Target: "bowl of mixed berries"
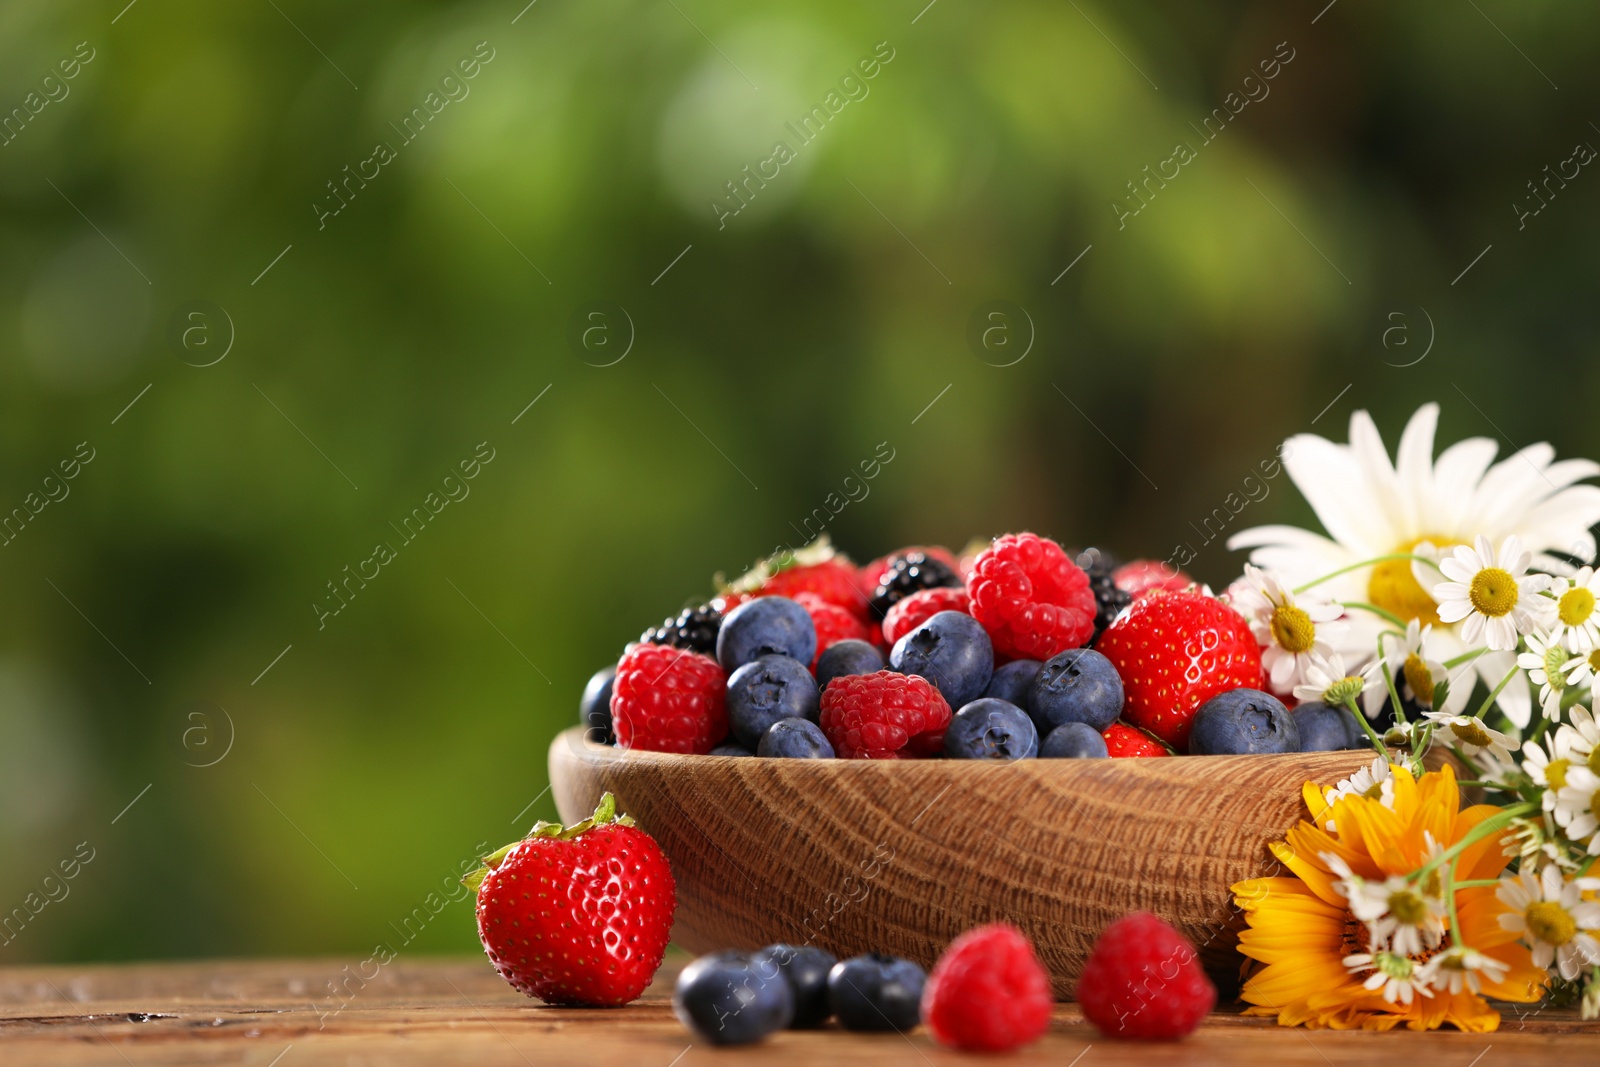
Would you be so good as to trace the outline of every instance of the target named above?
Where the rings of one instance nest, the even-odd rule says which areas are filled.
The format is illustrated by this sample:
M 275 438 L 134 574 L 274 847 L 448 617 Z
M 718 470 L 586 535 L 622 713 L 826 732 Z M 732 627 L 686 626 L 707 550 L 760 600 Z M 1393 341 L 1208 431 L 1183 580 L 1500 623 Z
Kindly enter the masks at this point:
M 577 726 L 558 737 L 549 753 L 552 788 L 564 819 L 582 818 L 609 791 L 661 845 L 679 886 L 675 940 L 692 950 L 808 943 L 842 956 L 881 949 L 928 965 L 959 932 L 987 922 L 1011 922 L 1031 936 L 1060 996 L 1069 993 L 1100 930 L 1127 912 L 1153 911 L 1183 932 L 1222 981 L 1237 980 L 1236 931 L 1242 924 L 1228 887 L 1274 870 L 1267 847 L 1297 821 L 1303 782 L 1345 779 L 1372 759 L 1367 728 L 1343 707 L 1281 699 L 1268 692 L 1257 635 L 1232 605 L 1161 562 L 1119 563 L 1099 549 L 1071 552 L 1044 536 L 1019 532 L 954 553 L 934 546 L 909 546 L 859 567 L 824 543 L 772 560 L 645 633 L 587 685 Z

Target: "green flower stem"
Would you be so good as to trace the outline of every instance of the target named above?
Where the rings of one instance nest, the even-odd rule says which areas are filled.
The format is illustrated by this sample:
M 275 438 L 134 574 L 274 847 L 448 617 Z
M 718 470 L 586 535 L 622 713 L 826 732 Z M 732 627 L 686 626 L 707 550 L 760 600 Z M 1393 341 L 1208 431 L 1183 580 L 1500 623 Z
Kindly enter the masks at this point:
M 1448 669 L 1470 662 L 1487 653 L 1489 651 L 1486 647 L 1467 652 L 1443 662 L 1442 666 Z
M 1483 717 L 1489 710 L 1498 696 L 1516 675 L 1520 672 L 1520 668 L 1513 666 L 1490 693 L 1478 710 L 1476 717 L 1481 721 Z
M 1366 717 L 1358 708 L 1353 697 L 1346 699 L 1346 705 L 1368 736 L 1376 752 L 1387 760 L 1389 756 L 1389 752 L 1382 739 L 1371 726 Z
M 1403 631 L 1406 626 L 1405 621 L 1391 613 L 1374 605 L 1368 603 L 1356 601 L 1334 601 L 1346 608 L 1354 608 L 1367 611 L 1382 618 Z
M 1498 886 L 1501 880 L 1495 877 L 1490 879 L 1481 879 L 1461 881 L 1452 882 L 1454 890 L 1461 890 L 1471 888 Z
M 1481 822 L 1466 834 L 1456 843 L 1407 876 L 1407 881 L 1414 881 L 1425 876 L 1441 864 L 1452 861 L 1469 847 L 1485 837 L 1497 833 L 1514 820 L 1538 810 L 1540 805 L 1532 801 L 1508 806 Z
M 1450 928 L 1453 944 L 1465 946 L 1466 942 L 1460 927 L 1455 896 L 1458 886 L 1455 880 L 1455 876 L 1458 858 L 1445 865 L 1442 889 L 1447 905 Z
M 1422 562 L 1437 569 L 1436 561 L 1427 557 L 1406 553 L 1398 553 L 1378 556 L 1367 560 L 1346 566 L 1294 589 L 1295 594 L 1301 593 L 1341 575 L 1386 561 L 1403 560 L 1410 560 Z
M 1389 668 L 1385 657 L 1384 638 L 1393 635 L 1390 631 L 1383 631 L 1378 634 L 1378 660 L 1384 664 L 1383 671 L 1384 678 L 1396 719 L 1402 725 L 1408 724 L 1394 681 L 1393 673 Z

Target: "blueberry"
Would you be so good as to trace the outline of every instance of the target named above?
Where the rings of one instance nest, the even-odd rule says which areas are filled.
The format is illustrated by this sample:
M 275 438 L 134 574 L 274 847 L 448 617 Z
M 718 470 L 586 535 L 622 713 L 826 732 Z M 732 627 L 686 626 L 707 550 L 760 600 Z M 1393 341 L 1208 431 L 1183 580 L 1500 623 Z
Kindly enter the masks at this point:
M 1012 704 L 995 698 L 980 698 L 963 706 L 954 714 L 944 735 L 944 753 L 947 758 L 958 759 L 1008 760 L 1032 758 L 1038 754 L 1038 736 L 1036 728 L 1026 712 Z
M 1124 687 L 1118 671 L 1104 655 L 1089 649 L 1072 649 L 1060 653 L 1043 664 L 1030 690 L 1027 706 L 1040 733 L 1046 736 L 1057 727 L 1072 722 L 1084 723 L 1098 733 L 1105 730 L 1121 713 L 1124 702 Z
M 759 597 L 740 605 L 725 617 L 717 636 L 716 657 L 724 670 L 730 673 L 764 655 L 784 655 L 809 665 L 816 656 L 817 637 L 814 624 L 803 606 L 786 597 Z
M 935 614 L 922 624 L 904 635 L 894 645 L 889 658 L 890 668 L 900 673 L 921 675 L 939 689 L 951 707 L 958 708 L 978 698 L 989 684 L 994 670 L 993 648 L 989 636 L 977 620 L 961 612 L 945 611 Z
M 1058 726 L 1048 734 L 1040 744 L 1038 753 L 1041 758 L 1108 758 L 1108 748 L 1103 735 L 1086 724 L 1073 722 Z
M 841 961 L 832 968 L 828 977 L 829 1003 L 841 1026 L 847 1030 L 867 1031 L 908 1030 L 916 1026 L 919 1020 L 920 1001 L 927 976 L 921 967 L 908 960 L 876 953 L 872 953 Z
M 1267 754 L 1300 751 L 1300 734 L 1295 719 L 1278 699 L 1260 690 L 1241 688 L 1220 694 L 1201 705 L 1194 718 L 1189 745 L 1190 755 Z
M 1300 752 L 1327 751 L 1362 748 L 1367 745 L 1367 736 L 1348 709 L 1317 701 L 1300 704 L 1289 712 L 1298 729 L 1300 740 Z
M 830 759 L 835 757 L 835 751 L 817 724 L 805 718 L 783 718 L 773 723 L 761 738 L 756 750 L 757 755 L 763 757 L 783 758 Z
M 789 1025 L 795 1010 L 793 991 L 783 975 L 755 965 L 749 953 L 723 952 L 697 958 L 680 972 L 672 999 L 673 1011 L 682 1023 L 698 1037 L 718 1046 L 755 1042 Z
M 826 688 L 827 683 L 836 677 L 847 675 L 871 674 L 883 669 L 885 662 L 883 656 L 876 647 L 864 640 L 846 639 L 834 643 L 824 650 L 816 665 L 816 679 L 819 690 Z
M 1042 665 L 1038 660 L 1015 660 L 995 669 L 990 682 L 982 696 L 1004 700 L 1024 710 L 1029 710 L 1029 690 Z
M 754 752 L 733 741 L 727 741 L 711 749 L 709 755 L 736 757 L 744 757 L 755 756 Z
M 804 664 L 783 655 L 766 655 L 733 671 L 727 682 L 725 707 L 733 740 L 754 751 L 771 725 L 780 719 L 799 718 L 815 721 L 819 718 L 819 696 L 816 682 Z
M 827 983 L 829 972 L 838 961 L 833 955 L 817 947 L 777 944 L 766 947 L 753 955 L 754 966 L 765 974 L 775 969 L 789 982 L 794 999 L 794 1012 L 791 1028 L 808 1028 L 820 1025 L 832 1014 L 828 1001 Z
M 585 735 L 588 740 L 606 744 L 615 744 L 615 738 L 612 727 L 612 718 L 609 705 L 617 667 L 614 663 L 595 673 L 588 681 L 581 697 L 579 723 L 585 727 Z

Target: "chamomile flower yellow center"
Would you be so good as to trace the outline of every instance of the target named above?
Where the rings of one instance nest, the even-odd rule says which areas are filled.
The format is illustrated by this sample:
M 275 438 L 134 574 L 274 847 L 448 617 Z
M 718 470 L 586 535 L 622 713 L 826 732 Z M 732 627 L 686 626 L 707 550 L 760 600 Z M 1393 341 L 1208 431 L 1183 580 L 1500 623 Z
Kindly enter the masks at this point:
M 1408 559 L 1386 560 L 1374 566 L 1368 585 L 1368 601 L 1407 622 L 1415 618 L 1425 625 L 1438 625 L 1440 621 L 1435 600 L 1416 579 L 1412 570 L 1412 561 Z M 1446 538 L 1424 537 L 1400 546 L 1395 550 L 1395 554 L 1409 553 L 1426 540 L 1446 550 L 1460 543 Z
M 1461 743 L 1479 748 L 1486 748 L 1494 742 L 1481 725 L 1474 720 L 1468 720 L 1464 722 L 1451 722 L 1450 727 L 1453 734 L 1458 738 Z
M 1596 603 L 1594 594 L 1588 589 L 1583 587 L 1575 587 L 1563 594 L 1558 603 L 1558 612 L 1561 623 L 1570 626 L 1579 626 L 1588 620 L 1594 612 Z
M 1403 673 L 1406 683 L 1411 689 L 1417 701 L 1424 706 L 1433 707 L 1435 688 L 1432 673 L 1424 660 L 1416 652 L 1408 655 L 1403 666 Z
M 1510 572 L 1498 567 L 1485 567 L 1474 575 L 1470 584 L 1468 596 L 1473 608 L 1482 615 L 1493 618 L 1504 616 L 1515 608 L 1519 599 L 1519 589 L 1515 579 Z
M 1600 746 L 1596 746 L 1590 753 L 1586 761 L 1586 765 L 1591 772 L 1600 776 Z
M 1408 888 L 1391 893 L 1387 899 L 1388 910 L 1393 917 L 1403 924 L 1415 926 L 1419 925 L 1427 919 L 1430 913 L 1427 903 L 1417 891 Z
M 1274 641 L 1287 652 L 1298 654 L 1312 650 L 1315 638 L 1315 626 L 1308 613 L 1304 610 L 1291 604 L 1284 604 L 1276 607 L 1271 618 L 1270 627 Z
M 1558 758 L 1550 761 L 1546 766 L 1544 773 L 1546 783 L 1553 790 L 1560 790 L 1566 786 L 1566 773 L 1571 761 L 1563 758 Z
M 1563 946 L 1576 935 L 1576 923 L 1567 909 L 1557 902 L 1540 900 L 1529 904 L 1523 915 L 1528 929 L 1537 939 L 1553 946 Z

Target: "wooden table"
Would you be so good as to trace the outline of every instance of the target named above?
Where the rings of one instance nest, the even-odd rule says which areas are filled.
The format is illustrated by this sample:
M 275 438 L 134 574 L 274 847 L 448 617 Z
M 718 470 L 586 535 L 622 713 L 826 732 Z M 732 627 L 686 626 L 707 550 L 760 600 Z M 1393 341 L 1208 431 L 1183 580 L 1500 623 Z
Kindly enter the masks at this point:
M 553 1009 L 528 1000 L 503 985 L 484 959 L 396 959 L 363 984 L 354 964 L 315 960 L 36 967 L 0 970 L 0 1065 L 151 1065 L 234 1064 L 287 1067 L 462 1063 L 480 1067 L 557 1067 L 568 1064 L 637 1067 L 698 1067 L 748 1062 L 930 1065 L 985 1061 L 941 1049 L 920 1029 L 909 1034 L 848 1034 L 833 1030 L 783 1033 L 761 1045 L 726 1051 L 696 1044 L 672 1016 L 668 1002 L 672 978 L 688 957 L 672 954 L 652 989 L 634 1006 L 613 1010 Z M 1068 1065 L 1204 1063 L 1328 1067 L 1377 1062 L 1458 1067 L 1523 1067 L 1546 1062 L 1571 1067 L 1600 1063 L 1600 1025 L 1580 1023 L 1572 1012 L 1547 1009 L 1522 1020 L 1510 1012 L 1497 1034 L 1380 1034 L 1308 1032 L 1219 1011 L 1190 1039 L 1177 1045 L 1137 1045 L 1104 1040 L 1087 1025 L 1074 1005 L 1061 1004 L 1046 1038 L 1003 1063 Z M 330 982 L 347 988 L 342 997 L 329 993 Z

